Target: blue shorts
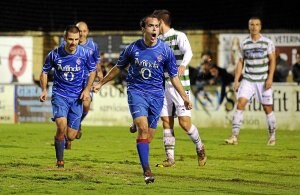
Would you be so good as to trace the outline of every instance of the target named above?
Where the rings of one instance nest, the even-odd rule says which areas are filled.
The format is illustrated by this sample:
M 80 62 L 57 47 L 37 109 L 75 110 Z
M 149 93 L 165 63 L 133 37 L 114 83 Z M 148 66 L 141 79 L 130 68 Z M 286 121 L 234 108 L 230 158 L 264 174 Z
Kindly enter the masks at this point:
M 128 97 L 128 103 L 131 114 L 133 119 L 134 119 L 141 116 L 146 116 L 148 120 L 148 124 L 150 128 L 156 129 L 157 125 L 163 105 L 164 97 L 159 97 L 151 95 L 136 91 L 127 91 Z
M 73 129 L 78 130 L 81 122 L 81 118 L 83 111 L 82 101 L 78 99 L 71 98 L 65 97 L 58 95 L 53 95 L 51 101 L 52 105 L 53 115 L 54 119 L 58 118 L 63 117 L 67 118 L 68 127 L 72 128 Z

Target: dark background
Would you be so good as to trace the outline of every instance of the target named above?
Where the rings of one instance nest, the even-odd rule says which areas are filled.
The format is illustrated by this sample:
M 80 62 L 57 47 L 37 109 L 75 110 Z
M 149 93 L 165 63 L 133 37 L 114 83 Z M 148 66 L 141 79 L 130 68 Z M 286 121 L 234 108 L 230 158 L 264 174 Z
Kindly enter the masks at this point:
M 2 0 L 0 3 L 0 32 L 32 30 L 35 31 L 60 31 L 64 29 L 66 25 L 82 20 L 87 22 L 91 30 L 139 30 L 138 22 L 142 17 L 156 9 L 167 9 L 172 12 L 173 22 L 173 28 L 189 30 L 195 29 L 212 30 L 222 30 L 247 29 L 247 24 L 249 17 L 256 15 L 261 17 L 263 21 L 263 29 L 269 29 L 300 30 L 300 7 L 296 0 L 292 1 L 282 1 L 278 3 L 274 1 L 256 0 L 239 1 L 235 0 L 225 0 L 221 1 L 209 0 L 196 0 L 192 1 L 188 0 L 177 1 L 165 0 L 153 0 L 147 1 L 129 0 L 125 1 L 117 0 L 101 0 L 97 1 L 83 0 L 78 2 L 66 0 L 56 0 L 40 1 Z

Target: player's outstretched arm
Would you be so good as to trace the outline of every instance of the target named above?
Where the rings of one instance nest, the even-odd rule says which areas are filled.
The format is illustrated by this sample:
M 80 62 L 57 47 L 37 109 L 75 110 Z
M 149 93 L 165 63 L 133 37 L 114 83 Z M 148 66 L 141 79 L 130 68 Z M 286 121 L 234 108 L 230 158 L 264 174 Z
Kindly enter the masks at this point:
M 92 87 L 92 91 L 97 92 L 100 90 L 103 85 L 112 80 L 120 73 L 120 69 L 115 65 L 107 74 L 104 78 L 95 85 Z

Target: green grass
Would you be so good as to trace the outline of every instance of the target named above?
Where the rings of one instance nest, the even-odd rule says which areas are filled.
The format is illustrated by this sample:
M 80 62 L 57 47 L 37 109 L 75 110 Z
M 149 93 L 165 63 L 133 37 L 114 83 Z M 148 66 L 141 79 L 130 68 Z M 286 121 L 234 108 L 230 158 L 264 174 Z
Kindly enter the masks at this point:
M 300 131 L 278 131 L 276 146 L 266 146 L 267 134 L 265 130 L 242 129 L 239 142 L 237 146 L 225 145 L 223 140 L 230 134 L 230 129 L 199 129 L 202 139 L 206 146 L 208 160 L 205 167 L 198 167 L 194 145 L 181 129 L 176 128 L 176 149 L 175 153 L 176 167 L 166 168 L 156 168 L 155 164 L 161 162 L 165 157 L 162 142 L 162 131 L 160 127 L 150 147 L 150 162 L 156 178 L 155 183 L 146 185 L 143 180 L 142 171 L 138 158 L 135 141 L 136 134 L 130 134 L 127 127 L 84 127 L 82 139 L 72 142 L 72 150 L 65 151 L 65 169 L 59 169 L 55 168 L 56 159 L 53 145 L 53 138 L 55 131 L 55 124 L 45 124 L 0 125 L 0 194 L 118 194 L 228 194 L 300 194 Z

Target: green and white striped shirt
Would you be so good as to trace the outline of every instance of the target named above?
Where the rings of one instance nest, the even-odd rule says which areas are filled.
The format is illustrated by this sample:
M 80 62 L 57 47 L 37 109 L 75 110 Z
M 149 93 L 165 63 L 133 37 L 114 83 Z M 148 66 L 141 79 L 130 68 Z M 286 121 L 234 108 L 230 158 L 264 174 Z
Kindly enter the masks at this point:
M 244 66 L 245 64 L 243 78 L 251 82 L 263 82 L 267 79 L 269 67 L 269 60 L 268 55 L 274 52 L 275 51 L 275 47 L 272 41 L 269 39 L 261 35 L 261 36 L 257 41 L 253 41 L 250 36 L 249 36 L 242 41 L 240 46 L 241 48 L 241 56 L 244 60 Z
M 173 51 L 176 58 L 176 63 L 178 66 L 183 65 L 185 66 L 185 70 L 184 75 L 180 76 L 180 79 L 183 86 L 185 90 L 190 90 L 189 68 L 188 65 L 191 60 L 193 55 L 191 47 L 189 42 L 185 33 L 175 30 L 172 27 L 168 32 L 163 35 L 160 35 L 159 38 L 167 44 Z M 165 74 L 166 82 L 170 82 L 168 78 L 170 77 L 168 75 L 165 71 Z

